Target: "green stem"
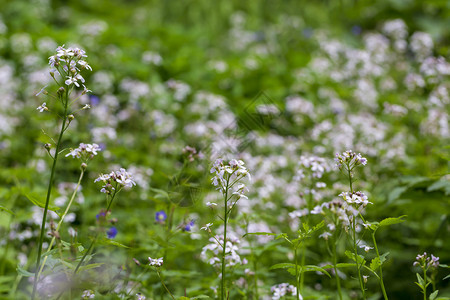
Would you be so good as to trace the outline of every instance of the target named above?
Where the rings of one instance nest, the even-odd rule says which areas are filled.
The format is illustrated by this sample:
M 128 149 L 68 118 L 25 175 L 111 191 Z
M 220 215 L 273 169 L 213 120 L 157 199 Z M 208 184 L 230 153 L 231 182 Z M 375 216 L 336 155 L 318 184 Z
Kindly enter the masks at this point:
M 77 185 L 66 208 L 66 209 L 57 225 L 56 230 L 58 232 L 62 224 L 62 223 L 66 216 L 74 200 L 81 183 L 81 181 L 84 175 L 84 170 L 82 169 Z M 39 277 L 42 272 L 48 257 L 48 255 L 46 255 L 40 267 L 37 277 Z M 55 241 L 55 237 L 54 235 L 47 249 L 47 253 L 51 250 L 53 245 Z
M 161 282 L 166 291 L 167 291 L 173 300 L 175 300 L 174 296 L 171 293 L 165 284 L 161 276 L 159 271 L 157 269 L 156 271 Z
M 378 260 L 380 263 L 380 268 L 379 266 L 380 271 L 379 275 L 380 279 L 380 284 L 384 298 L 386 300 L 388 300 L 388 297 L 384 286 L 382 268 L 381 261 L 375 237 L 375 232 L 372 233 L 372 237 L 374 245 L 374 246 L 378 259 Z
M 222 266 L 221 295 L 221 300 L 224 300 L 226 292 L 225 293 L 226 286 L 225 282 L 226 284 L 225 275 L 226 275 L 225 270 L 226 242 L 227 229 L 228 213 L 227 203 L 228 201 L 228 197 L 229 181 L 230 177 L 228 177 L 225 189 L 224 202 L 224 239 L 223 243 L 222 262 Z
M 333 238 L 332 253 L 333 251 L 333 265 L 335 273 L 336 282 L 339 295 L 339 299 L 342 300 L 342 294 L 340 280 L 338 273 L 337 264 L 336 244 L 336 243 Z
M 425 269 L 423 269 L 424 273 L 424 284 L 423 288 L 424 300 L 427 300 L 427 291 L 426 293 L 427 285 L 427 273 Z
M 353 217 L 353 229 L 352 227 L 353 240 L 354 252 L 356 265 L 357 267 L 358 275 L 361 291 L 362 291 L 363 299 L 366 299 L 365 295 L 365 291 L 363 281 L 361 275 L 361 266 L 358 262 L 358 258 L 359 258 L 357 250 L 356 233 L 356 219 L 354 215 Z
M 300 294 L 301 292 L 300 287 L 300 283 L 298 271 L 298 257 L 297 253 L 298 245 L 294 247 L 295 264 L 296 278 L 297 300 L 300 300 Z
M 89 252 L 90 252 L 94 245 L 97 240 L 99 232 L 97 230 L 97 232 L 88 249 L 85 253 L 82 258 L 79 262 L 73 274 L 75 275 L 80 267 L 87 256 Z M 106 214 L 108 212 L 114 199 L 116 195 L 120 190 L 120 188 L 118 191 L 117 187 L 116 187 L 109 203 L 106 210 Z
M 302 254 L 301 263 L 302 268 L 305 264 L 306 260 L 306 246 L 303 245 L 302 247 L 302 251 L 301 256 Z M 298 293 L 300 293 L 300 295 L 303 291 L 304 281 L 304 272 L 301 272 L 300 277 L 300 289 L 297 289 Z
M 58 156 L 60 149 L 62 137 L 64 132 L 66 128 L 67 114 L 67 103 L 68 95 L 66 91 L 66 101 L 64 104 L 64 115 L 58 139 L 56 146 L 51 172 L 47 193 L 44 211 L 42 220 L 39 240 L 38 249 L 38 253 L 36 263 L 36 270 L 39 270 L 42 251 L 42 246 L 44 238 L 45 226 L 50 198 L 53 185 L 54 178 Z M 38 279 L 37 273 L 34 277 L 33 289 L 31 299 L 34 300 L 35 298 L 36 291 Z
M 366 299 L 364 286 L 362 277 L 361 276 L 361 266 L 358 262 L 358 257 L 356 235 L 356 216 L 353 216 L 352 224 L 353 244 L 355 258 L 355 262 L 357 267 L 358 275 L 361 291 L 362 291 L 363 299 Z M 353 188 L 352 184 L 353 182 L 352 177 L 351 170 L 349 165 L 347 165 L 348 176 L 349 180 L 350 193 L 353 194 Z

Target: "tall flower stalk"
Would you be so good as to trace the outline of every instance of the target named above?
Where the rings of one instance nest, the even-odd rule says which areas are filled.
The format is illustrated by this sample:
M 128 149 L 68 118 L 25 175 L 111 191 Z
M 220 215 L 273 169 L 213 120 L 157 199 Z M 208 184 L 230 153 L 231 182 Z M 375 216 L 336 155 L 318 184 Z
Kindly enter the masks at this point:
M 337 155 L 335 159 L 338 168 L 348 176 L 350 192 L 342 192 L 339 196 L 343 197 L 348 206 L 348 210 L 350 214 L 349 220 L 350 222 L 350 235 L 352 242 L 352 248 L 358 276 L 360 287 L 362 293 L 363 299 L 366 299 L 365 290 L 365 282 L 360 272 L 364 262 L 360 262 L 360 257 L 358 254 L 358 243 L 356 235 L 357 217 L 361 215 L 360 210 L 370 203 L 364 193 L 360 192 L 354 192 L 353 186 L 354 178 L 353 170 L 358 166 L 367 164 L 367 159 L 356 153 L 349 150 Z
M 244 177 L 252 178 L 250 174 L 244 166 L 244 162 L 241 160 L 236 160 L 234 159 L 230 160 L 228 164 L 224 164 L 222 159 L 217 159 L 210 171 L 211 173 L 215 173 L 215 175 L 212 179 L 212 184 L 223 194 L 223 218 L 221 218 L 223 222 L 224 233 L 223 235 L 221 265 L 221 293 L 220 300 L 226 299 L 226 259 L 227 253 L 229 253 L 231 248 L 230 244 L 227 240 L 227 227 L 231 212 L 237 203 L 239 199 L 248 197 L 243 194 L 249 189 L 241 182 Z
M 55 151 L 53 155 L 50 152 L 51 145 L 46 143 L 46 148 L 50 155 L 53 161 L 47 191 L 43 215 L 38 242 L 38 251 L 36 261 L 36 273 L 34 277 L 33 289 L 31 298 L 35 299 L 37 284 L 41 267 L 42 246 L 44 241 L 45 227 L 48 211 L 58 158 L 61 151 L 62 139 L 71 122 L 75 117 L 71 110 L 73 104 L 78 98 L 70 102 L 70 97 L 75 87 L 80 87 L 80 82 L 83 87 L 82 95 L 90 91 L 83 84 L 85 81 L 81 74 L 84 69 L 93 70 L 83 58 L 87 57 L 84 50 L 77 48 L 71 48 L 65 49 L 63 45 L 56 49 L 56 55 L 50 57 L 49 62 L 51 69 L 50 74 L 58 87 L 56 95 L 52 95 L 47 92 L 45 86 L 37 95 L 43 94 L 51 96 L 59 102 L 62 108 L 63 114 L 57 116 L 62 120 L 58 137 L 55 143 Z M 44 112 L 50 110 L 45 101 L 36 109 L 40 112 Z

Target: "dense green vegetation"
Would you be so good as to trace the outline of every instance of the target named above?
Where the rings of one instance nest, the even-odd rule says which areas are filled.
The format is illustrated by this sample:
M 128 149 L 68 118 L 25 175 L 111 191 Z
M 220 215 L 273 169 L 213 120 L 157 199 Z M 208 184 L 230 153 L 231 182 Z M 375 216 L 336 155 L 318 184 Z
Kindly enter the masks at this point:
M 79 299 L 93 293 L 97 299 L 195 299 L 227 296 L 231 299 L 280 299 L 276 294 L 285 289 L 287 299 L 371 299 L 449 299 L 450 223 L 450 116 L 450 4 L 446 1 L 393 0 L 367 1 L 135 1 L 103 0 L 55 1 L 45 0 L 15 1 L 0 0 L 0 163 L 0 299 Z M 338 169 L 334 157 L 350 149 L 367 159 L 367 164 L 344 161 Z M 65 55 L 55 50 L 60 46 L 85 50 L 87 57 Z M 223 269 L 224 222 L 230 249 Z M 44 229 L 42 225 L 51 174 L 53 179 Z M 233 177 L 224 171 L 249 172 L 252 176 Z M 62 67 L 71 60 L 78 69 L 72 73 Z M 67 61 L 49 67 L 50 56 Z M 236 186 L 212 185 L 214 177 L 225 185 L 236 180 Z M 427 265 L 433 253 L 441 265 Z M 427 284 L 425 297 L 416 283 Z M 431 266 L 424 280 L 422 265 Z M 243 160 L 245 168 L 234 163 L 232 159 Z M 78 149 L 80 142 L 95 146 Z M 351 198 L 360 190 L 365 197 Z M 247 188 L 234 190 L 243 182 Z M 93 71 L 82 65 L 85 59 Z M 99 176 L 116 172 L 111 178 Z M 41 273 L 34 286 L 35 273 Z M 58 143 L 61 127 L 65 129 Z M 223 165 L 214 162 L 222 157 Z

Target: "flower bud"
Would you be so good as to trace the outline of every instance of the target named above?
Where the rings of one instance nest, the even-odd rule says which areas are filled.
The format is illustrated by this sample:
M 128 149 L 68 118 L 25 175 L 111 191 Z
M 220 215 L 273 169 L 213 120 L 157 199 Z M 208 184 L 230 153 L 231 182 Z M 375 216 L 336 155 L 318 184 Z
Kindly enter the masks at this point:
M 60 87 L 57 91 L 58 95 L 62 95 L 65 91 L 65 88 L 64 87 Z
M 133 258 L 133 262 L 134 261 L 136 265 L 140 266 L 142 264 L 135 258 Z
M 51 147 L 51 144 L 50 143 L 46 143 L 44 146 L 45 149 L 49 151 Z
M 84 171 L 85 169 L 86 171 L 87 165 L 86 163 L 82 163 L 81 165 L 81 169 Z
M 69 122 L 73 120 L 75 119 L 73 118 L 75 118 L 73 114 L 71 114 L 67 116 L 69 117 L 68 118 Z

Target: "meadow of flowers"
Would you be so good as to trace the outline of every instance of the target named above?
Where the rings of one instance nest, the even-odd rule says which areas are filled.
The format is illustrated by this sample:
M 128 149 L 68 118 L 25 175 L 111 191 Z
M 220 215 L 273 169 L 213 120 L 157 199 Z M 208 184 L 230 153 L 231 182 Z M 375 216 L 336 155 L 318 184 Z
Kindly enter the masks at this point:
M 450 299 L 450 143 L 450 52 L 449 5 L 444 1 L 301 1 L 129 1 L 83 0 L 75 2 L 40 0 L 0 1 L 0 161 L 0 299 L 425 299 Z

